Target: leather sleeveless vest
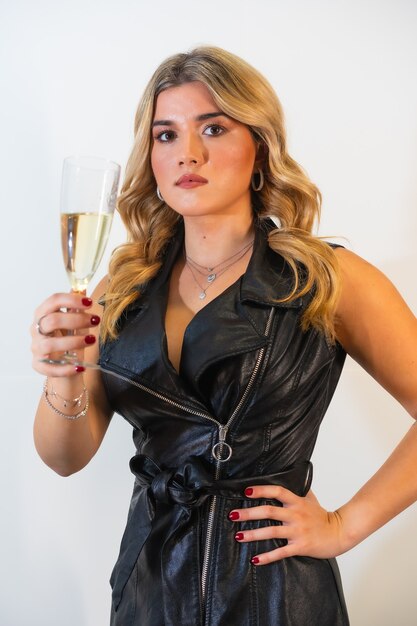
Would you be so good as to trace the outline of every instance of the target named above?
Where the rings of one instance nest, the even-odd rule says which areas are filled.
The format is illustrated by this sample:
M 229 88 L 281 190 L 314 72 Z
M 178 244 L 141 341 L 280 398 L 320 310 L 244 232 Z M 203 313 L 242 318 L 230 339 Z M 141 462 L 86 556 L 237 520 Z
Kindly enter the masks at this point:
M 164 323 L 171 268 L 183 245 L 183 230 L 180 226 L 165 255 L 162 269 L 119 320 L 120 332 L 117 339 L 100 346 L 100 364 L 113 374 L 103 374 L 110 405 L 131 424 L 137 452 L 129 464 L 136 479 L 120 554 L 111 578 L 113 590 L 112 626 L 347 626 L 348 620 L 336 560 L 295 557 L 257 568 L 250 563 L 251 556 L 284 545 L 279 539 L 239 545 L 233 538 L 237 531 L 279 523 L 269 520 L 232 524 L 228 519 L 229 510 L 266 503 L 280 506 L 279 501 L 250 501 L 244 497 L 245 486 L 257 484 L 280 484 L 303 496 L 310 488 L 312 467 L 309 462 L 321 423 L 341 374 L 346 353 L 338 343 L 332 345 L 315 328 L 302 333 L 299 321 L 309 297 L 285 303 L 276 302 L 290 291 L 293 275 L 285 260 L 269 248 L 266 238 L 275 225 L 268 219 L 257 225 L 253 253 L 245 275 L 196 314 L 186 329 L 178 375 L 168 358 Z

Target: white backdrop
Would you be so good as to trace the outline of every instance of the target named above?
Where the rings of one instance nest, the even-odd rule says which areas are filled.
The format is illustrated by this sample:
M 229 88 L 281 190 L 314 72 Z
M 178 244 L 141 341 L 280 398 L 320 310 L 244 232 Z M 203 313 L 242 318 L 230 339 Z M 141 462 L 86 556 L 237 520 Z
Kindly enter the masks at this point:
M 140 93 L 157 64 L 168 55 L 202 43 L 218 45 L 237 53 L 259 68 L 275 86 L 286 110 L 291 150 L 324 193 L 324 211 L 321 234 L 346 236 L 350 247 L 388 273 L 416 312 L 417 152 L 417 3 L 413 0 L 285 0 L 212 0 L 207 3 L 185 0 L 150 2 L 135 0 L 60 0 L 0 0 L 1 109 L 0 192 L 3 215 L 0 237 L 2 302 L 0 331 L 1 437 L 1 513 L 0 624 L 7 626 L 105 626 L 108 622 L 110 595 L 108 581 L 124 526 L 132 483 L 127 461 L 133 453 L 129 426 L 116 416 L 100 450 L 85 471 L 66 479 L 58 477 L 37 458 L 32 441 L 32 420 L 43 380 L 30 369 L 28 328 L 36 305 L 50 293 L 68 288 L 60 254 L 57 212 L 62 158 L 74 152 L 108 157 L 125 165 L 131 144 L 133 116 Z M 411 423 L 411 418 L 350 359 L 325 421 L 315 455 L 315 490 L 324 505 L 331 509 L 345 502 L 377 468 Z M 411 626 L 417 623 L 415 581 L 417 574 L 417 508 L 412 508 L 339 560 L 353 626 Z M 122 228 L 116 223 L 110 248 L 124 239 Z M 104 262 L 98 275 L 106 272 Z

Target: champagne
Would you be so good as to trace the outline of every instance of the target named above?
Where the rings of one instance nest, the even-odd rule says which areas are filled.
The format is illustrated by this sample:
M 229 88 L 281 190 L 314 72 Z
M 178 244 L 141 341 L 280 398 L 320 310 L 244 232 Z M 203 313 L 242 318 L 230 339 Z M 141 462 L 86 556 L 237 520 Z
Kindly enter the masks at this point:
M 62 247 L 65 266 L 73 291 L 84 291 L 95 272 L 102 258 L 110 230 L 113 214 L 109 213 L 61 213 L 61 227 Z

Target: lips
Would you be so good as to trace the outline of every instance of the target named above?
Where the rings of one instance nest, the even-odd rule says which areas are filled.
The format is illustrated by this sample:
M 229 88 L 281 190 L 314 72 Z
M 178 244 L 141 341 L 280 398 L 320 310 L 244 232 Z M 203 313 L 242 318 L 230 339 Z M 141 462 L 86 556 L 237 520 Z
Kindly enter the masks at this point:
M 190 188 L 208 183 L 208 180 L 202 177 L 195 174 L 186 174 L 177 179 L 176 185 L 185 188 Z

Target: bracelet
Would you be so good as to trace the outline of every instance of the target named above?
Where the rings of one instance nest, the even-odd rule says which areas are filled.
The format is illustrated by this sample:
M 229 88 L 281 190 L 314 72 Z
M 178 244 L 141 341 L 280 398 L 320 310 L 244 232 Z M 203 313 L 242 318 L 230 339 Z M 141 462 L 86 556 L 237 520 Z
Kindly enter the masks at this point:
M 48 396 L 47 379 L 46 379 L 44 384 L 43 391 L 43 396 L 47 405 L 58 415 L 66 419 L 72 420 L 76 420 L 86 415 L 89 407 L 89 399 L 88 390 L 83 391 L 83 396 L 85 392 L 86 402 L 84 408 L 79 412 L 74 415 L 69 415 L 61 411 L 54 406 L 50 400 Z
M 51 389 L 49 393 L 48 391 L 48 395 L 52 397 L 59 398 L 63 403 L 64 407 L 68 407 L 66 406 L 70 403 L 72 403 L 72 408 L 75 408 L 75 406 L 81 406 L 81 401 L 83 397 L 87 390 L 85 386 L 84 385 L 83 390 L 80 395 L 75 398 L 71 399 L 66 399 L 64 398 L 55 391 L 53 387 L 53 384 L 51 382 Z M 48 377 L 45 382 L 48 383 Z

